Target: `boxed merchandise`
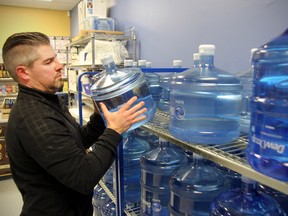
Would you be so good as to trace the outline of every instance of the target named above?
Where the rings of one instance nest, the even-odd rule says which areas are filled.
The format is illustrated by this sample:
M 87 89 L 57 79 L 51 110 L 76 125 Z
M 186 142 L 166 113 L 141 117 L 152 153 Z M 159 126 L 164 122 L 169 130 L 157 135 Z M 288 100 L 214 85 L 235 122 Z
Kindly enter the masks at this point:
M 115 22 L 113 18 L 103 18 L 92 16 L 91 17 L 87 17 L 85 23 L 85 29 L 88 30 L 99 30 L 110 31 L 114 31 L 115 29 Z
M 2 104 L 2 110 L 1 108 L 2 115 L 2 119 L 8 119 L 10 114 L 11 109 L 13 106 L 16 100 L 16 97 L 5 97 Z
M 8 154 L 6 150 L 6 145 L 5 140 L 6 139 L 2 138 L 0 140 L 0 176 L 10 175 L 9 174 L 11 173 L 9 161 L 8 156 Z
M 106 18 L 107 16 L 107 5 L 106 0 L 82 0 L 84 1 L 80 1 L 78 5 L 78 29 L 81 30 L 85 29 L 85 19 L 89 17 L 95 17 Z

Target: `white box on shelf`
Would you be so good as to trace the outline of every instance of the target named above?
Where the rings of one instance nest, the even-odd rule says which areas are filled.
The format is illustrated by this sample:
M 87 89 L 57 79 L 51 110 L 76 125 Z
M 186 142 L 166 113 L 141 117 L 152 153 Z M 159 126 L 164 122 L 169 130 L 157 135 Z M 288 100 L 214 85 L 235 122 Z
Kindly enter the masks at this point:
M 84 9 L 85 17 L 94 16 L 100 17 L 102 18 L 106 18 L 107 16 L 107 4 L 106 0 L 83 0 L 83 7 Z

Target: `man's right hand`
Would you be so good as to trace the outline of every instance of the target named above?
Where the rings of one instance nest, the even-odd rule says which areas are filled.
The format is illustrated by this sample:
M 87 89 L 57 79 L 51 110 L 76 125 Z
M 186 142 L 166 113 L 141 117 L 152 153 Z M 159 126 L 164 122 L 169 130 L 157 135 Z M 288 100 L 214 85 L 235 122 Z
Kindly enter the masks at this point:
M 131 127 L 131 125 L 137 122 L 144 120 L 146 117 L 145 115 L 140 115 L 147 111 L 147 108 L 143 107 L 145 103 L 142 101 L 135 105 L 135 106 L 131 107 L 133 103 L 137 100 L 137 96 L 134 96 L 121 107 L 118 111 L 114 112 L 110 112 L 107 108 L 104 103 L 101 102 L 100 105 L 102 112 L 104 115 L 107 124 L 107 128 L 110 128 L 114 130 L 118 133 L 121 134 L 126 131 Z

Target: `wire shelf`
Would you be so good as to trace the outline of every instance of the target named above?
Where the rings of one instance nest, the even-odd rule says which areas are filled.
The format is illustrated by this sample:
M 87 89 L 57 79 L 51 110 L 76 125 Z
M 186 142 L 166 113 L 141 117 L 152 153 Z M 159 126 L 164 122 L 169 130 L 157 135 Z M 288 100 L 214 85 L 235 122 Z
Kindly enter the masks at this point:
M 194 152 L 205 157 L 206 158 L 230 169 L 246 176 L 270 187 L 282 192 L 283 193 L 288 194 L 288 184 L 272 178 L 262 174 L 253 169 L 247 162 L 245 154 L 245 150 L 248 142 L 248 136 L 241 136 L 231 143 L 219 145 L 202 145 L 195 143 L 189 142 L 185 142 L 178 139 L 171 135 L 168 129 L 169 119 L 169 114 L 159 111 L 157 111 L 153 119 L 149 122 L 141 127 L 141 129 L 148 131 L 177 145 L 183 148 Z

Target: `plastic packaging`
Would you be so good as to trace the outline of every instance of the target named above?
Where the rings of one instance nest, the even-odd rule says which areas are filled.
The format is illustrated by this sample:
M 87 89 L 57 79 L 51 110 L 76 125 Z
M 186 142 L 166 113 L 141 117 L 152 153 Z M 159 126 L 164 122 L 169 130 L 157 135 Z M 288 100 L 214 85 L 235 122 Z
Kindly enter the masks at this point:
M 187 163 L 187 161 L 184 153 L 174 148 L 169 146 L 169 142 L 159 137 L 159 147 L 155 149 L 149 151 L 144 154 L 141 158 L 141 206 L 140 210 L 142 215 L 151 215 L 168 216 L 169 212 L 168 208 L 170 195 L 169 188 L 169 179 L 172 172 L 176 169 Z
M 283 34 L 262 46 L 255 52 L 252 59 L 254 68 L 253 91 L 251 102 L 251 121 L 248 145 L 247 148 L 247 159 L 250 165 L 257 171 L 276 179 L 287 182 L 288 180 L 288 95 L 288 28 Z
M 171 177 L 169 183 L 170 191 L 170 215 L 173 216 L 187 215 L 192 216 L 209 216 L 209 208 L 211 203 L 219 194 L 225 190 L 225 181 L 223 176 L 217 172 L 216 168 L 211 164 L 211 162 L 201 156 L 193 153 L 186 151 L 188 159 L 188 164 L 181 167 L 173 173 Z
M 242 87 L 240 84 L 240 80 L 233 75 L 219 69 L 214 66 L 214 61 L 215 45 L 199 45 L 200 67 L 194 67 L 176 75 L 171 79 L 170 104 L 170 119 L 169 130 L 173 136 L 184 141 L 193 142 L 201 144 L 221 144 L 230 142 L 238 137 L 240 133 L 239 120 L 239 116 L 241 101 L 241 93 Z
M 211 211 L 210 216 L 229 216 L 233 215 L 238 216 L 269 216 L 284 216 L 286 215 L 283 211 L 278 203 L 271 197 L 266 194 L 257 192 L 257 183 L 253 180 L 246 177 L 242 176 L 242 188 L 227 191 L 220 194 L 214 201 L 211 205 Z
M 97 74 L 93 78 L 93 84 L 91 88 L 92 97 L 99 109 L 99 103 L 103 102 L 111 112 L 116 111 L 133 96 L 137 96 L 138 100 L 133 104 L 135 105 L 141 101 L 145 101 L 145 106 L 148 110 L 143 114 L 147 117 L 142 121 L 138 122 L 132 125 L 128 130 L 132 130 L 144 124 L 154 117 L 156 110 L 156 106 L 151 95 L 143 73 L 139 68 L 128 68 L 118 69 L 111 55 L 106 55 L 101 60 L 105 70 Z M 104 119 L 102 111 L 100 113 Z

